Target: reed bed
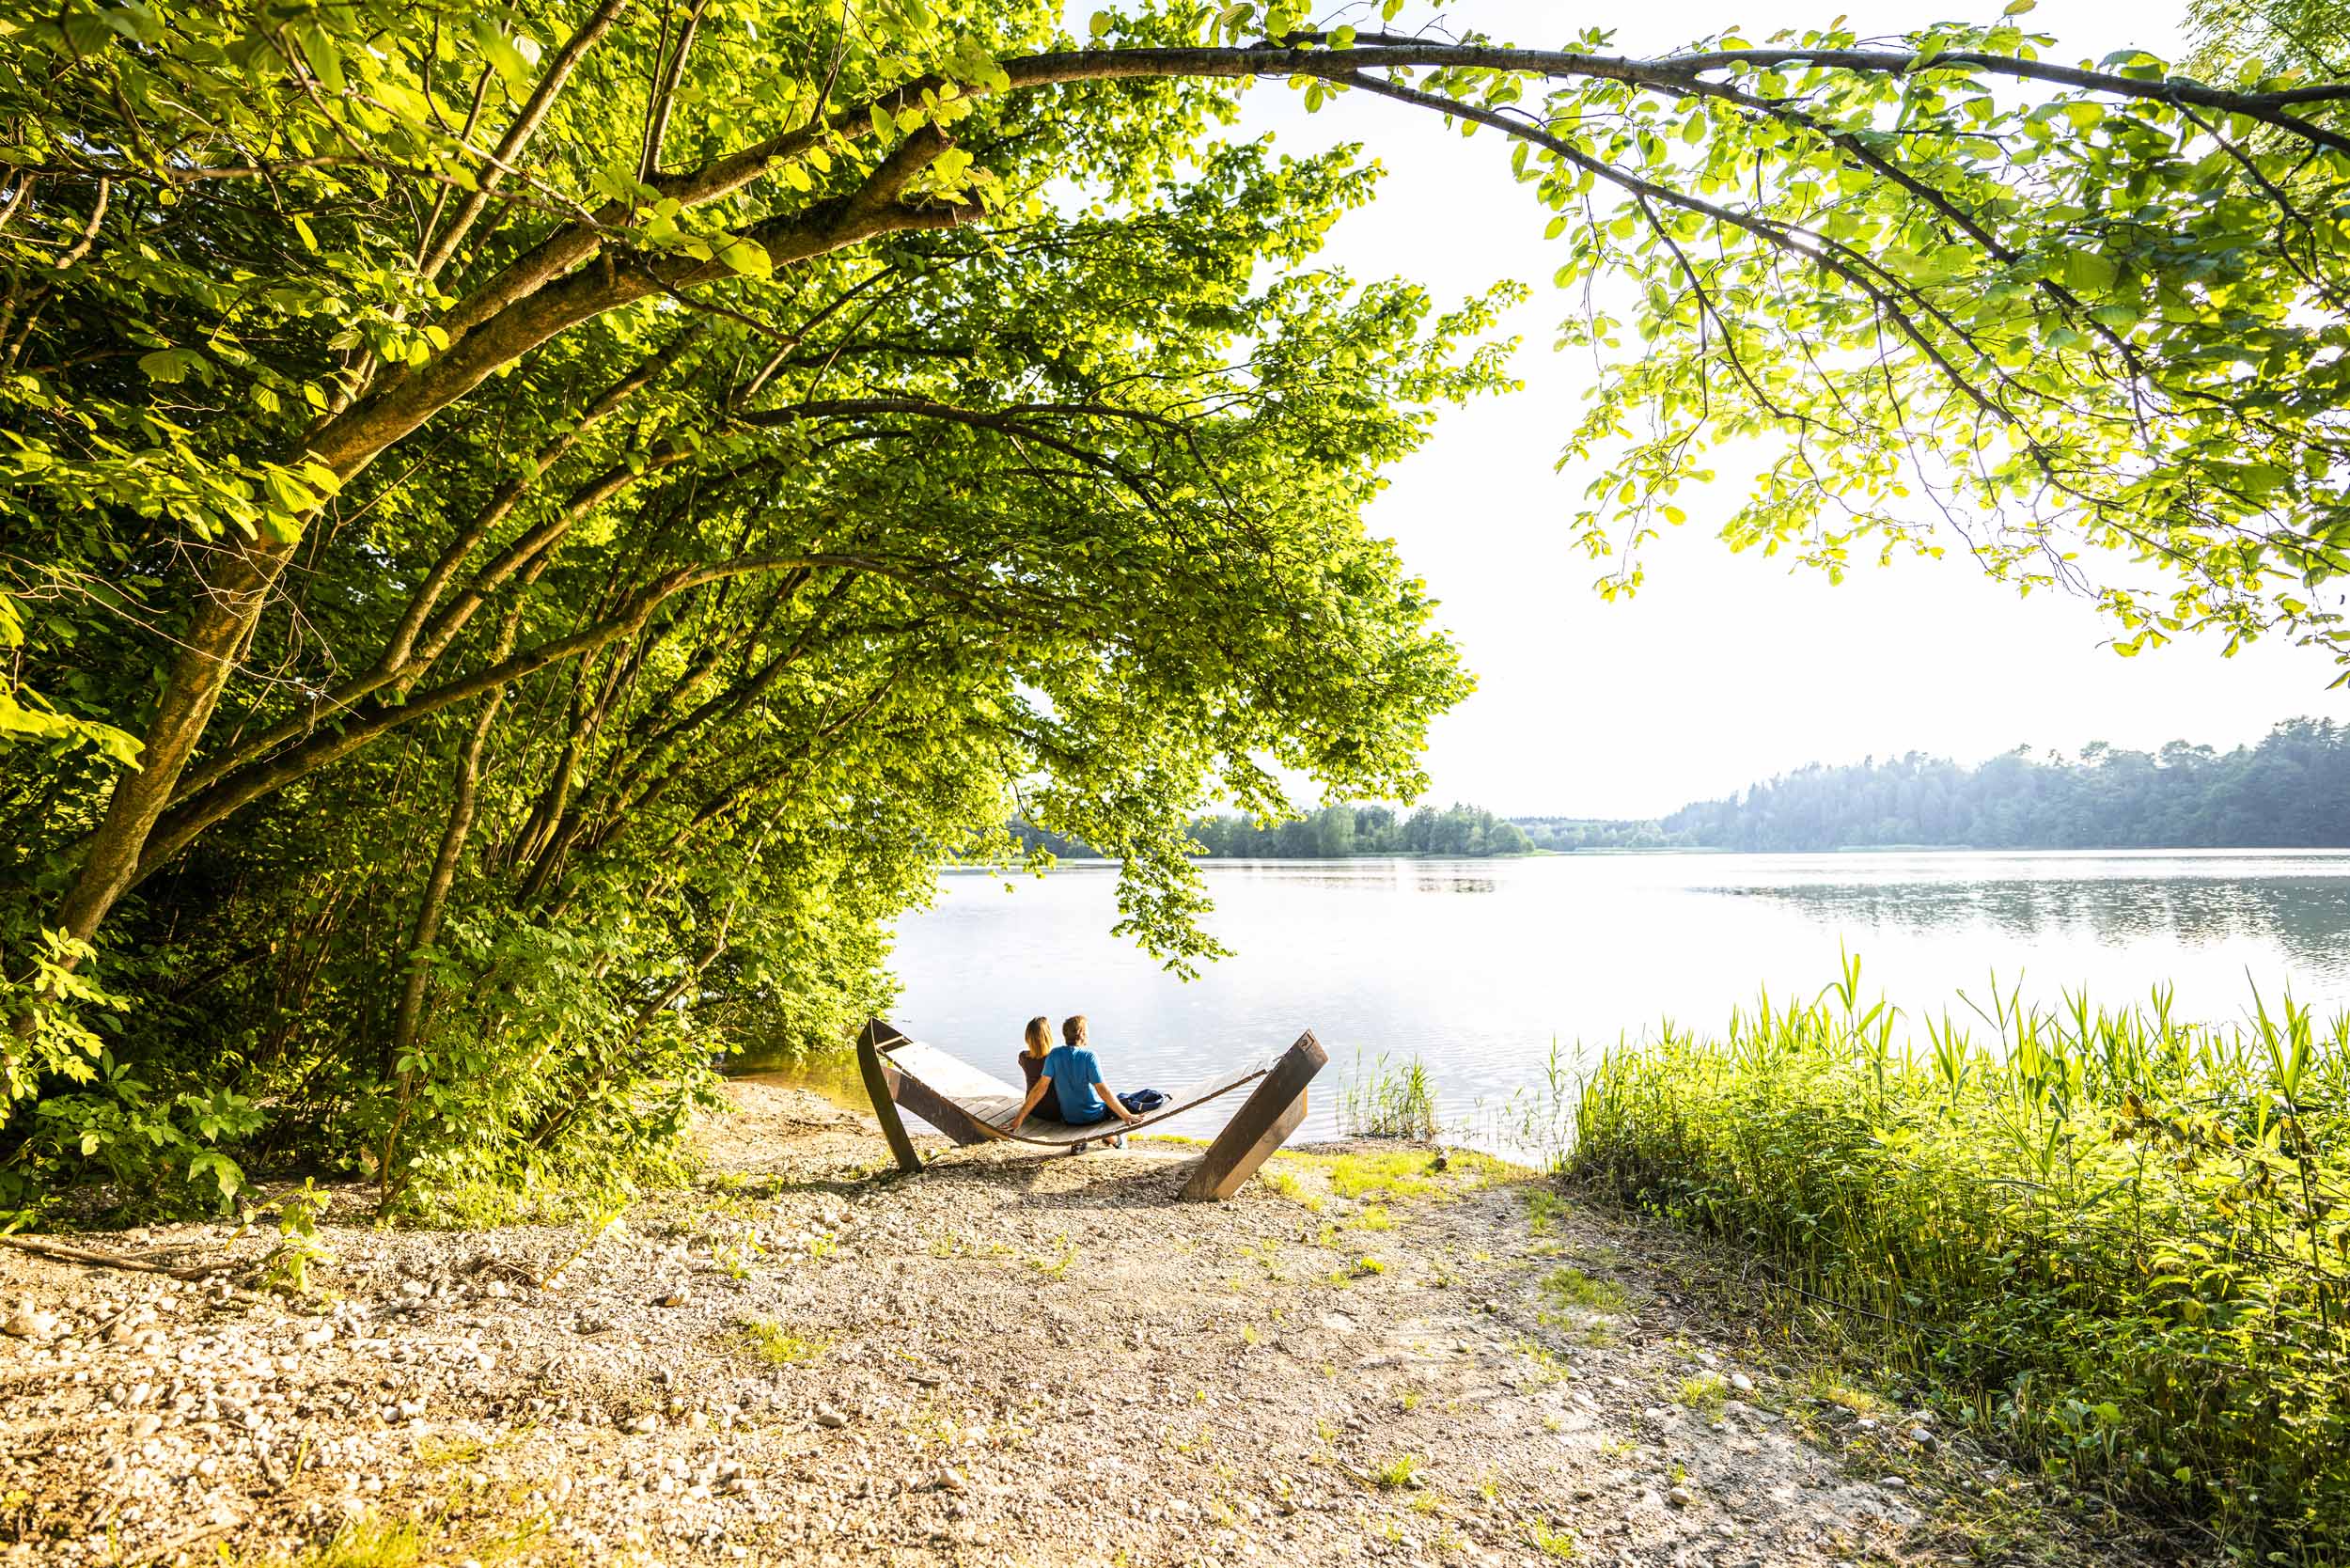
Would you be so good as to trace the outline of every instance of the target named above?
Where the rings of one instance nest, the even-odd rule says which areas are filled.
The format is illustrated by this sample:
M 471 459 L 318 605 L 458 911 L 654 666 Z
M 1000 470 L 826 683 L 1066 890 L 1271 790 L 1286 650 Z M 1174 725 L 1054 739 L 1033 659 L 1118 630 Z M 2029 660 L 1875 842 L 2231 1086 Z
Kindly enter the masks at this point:
M 1863 1007 L 1856 959 L 1812 1002 L 1762 1000 L 1716 1039 L 1668 1030 L 1607 1053 L 1579 1084 L 1562 1174 L 1752 1250 L 1769 1264 L 1790 1311 L 1828 1312 L 1946 1406 L 2065 1480 L 2208 1528 L 2229 1552 L 2269 1562 L 2350 1561 L 2350 1017 L 2323 1022 L 2287 999 L 2274 1009 L 2256 995 L 2244 1023 L 2216 1027 L 2174 1018 L 2169 992 L 2118 1010 L 2071 996 L 2056 1010 L 2027 1008 L 2016 992 L 1996 996 L 1970 1027 L 1945 1014 L 1914 1029 L 1885 1001 Z
M 1337 1118 L 1341 1135 L 1350 1137 L 1397 1137 L 1433 1142 L 1440 1132 L 1437 1104 L 1432 1082 L 1422 1060 L 1417 1055 L 1399 1067 L 1390 1067 L 1388 1058 L 1383 1053 L 1367 1069 L 1358 1058 L 1353 1075 L 1340 1090 Z

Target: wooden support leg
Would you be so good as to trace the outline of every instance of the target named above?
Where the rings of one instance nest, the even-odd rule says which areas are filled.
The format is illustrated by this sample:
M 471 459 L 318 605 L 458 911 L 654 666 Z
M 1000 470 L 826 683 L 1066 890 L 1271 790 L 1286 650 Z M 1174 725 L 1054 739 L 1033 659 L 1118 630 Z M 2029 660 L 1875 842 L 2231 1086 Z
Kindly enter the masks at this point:
M 1183 1189 L 1182 1199 L 1198 1200 L 1229 1199 L 1301 1123 L 1307 1111 L 1306 1087 L 1326 1062 L 1326 1053 L 1310 1030 L 1307 1032 L 1282 1056 L 1208 1149 L 1202 1162 Z
M 880 1055 L 878 1045 L 904 1038 L 899 1030 L 880 1020 L 871 1020 L 859 1034 L 857 1049 L 860 1073 L 877 1120 L 901 1169 L 910 1174 L 922 1169 L 922 1161 L 903 1125 L 893 1090 L 890 1070 Z

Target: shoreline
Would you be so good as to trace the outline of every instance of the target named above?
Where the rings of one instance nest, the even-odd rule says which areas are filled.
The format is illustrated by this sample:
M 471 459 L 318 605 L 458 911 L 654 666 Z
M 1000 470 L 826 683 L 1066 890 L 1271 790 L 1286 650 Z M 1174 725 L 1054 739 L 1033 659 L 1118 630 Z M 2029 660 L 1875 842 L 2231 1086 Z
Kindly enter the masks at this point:
M 1706 1256 L 1668 1235 L 1569 1202 L 1529 1174 L 1478 1156 L 1358 1142 L 1286 1151 L 1228 1204 L 1173 1203 L 1191 1148 L 1157 1140 L 1074 1158 L 965 1150 L 912 1180 L 879 1176 L 886 1152 L 870 1121 L 801 1089 L 732 1081 L 735 1113 L 697 1130 L 707 1169 L 694 1187 L 647 1196 L 610 1226 L 511 1225 L 481 1231 L 371 1230 L 349 1192 L 324 1224 L 309 1297 L 240 1299 L 195 1285 L 0 1251 L 0 1294 L 45 1335 L 0 1341 L 0 1563 L 230 1563 L 573 1562 L 1533 1563 L 1957 1563 L 1997 1521 L 2021 1522 L 2045 1561 L 2114 1560 L 2025 1482 L 1924 1417 L 1766 1341 L 1710 1286 Z M 198 1224 L 101 1237 L 108 1250 L 258 1260 L 272 1239 Z

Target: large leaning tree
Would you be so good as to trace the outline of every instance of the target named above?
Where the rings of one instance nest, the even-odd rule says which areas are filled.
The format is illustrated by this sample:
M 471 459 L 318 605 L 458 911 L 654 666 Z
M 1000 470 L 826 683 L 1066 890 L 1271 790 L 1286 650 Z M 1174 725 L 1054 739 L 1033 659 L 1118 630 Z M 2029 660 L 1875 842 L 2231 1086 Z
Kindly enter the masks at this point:
M 1567 446 L 1606 464 L 1575 527 L 1617 591 L 1721 441 L 1764 437 L 1773 462 L 1724 534 L 1835 570 L 1856 556 L 1962 548 L 2000 577 L 2095 594 L 2127 652 L 2186 632 L 2303 638 L 2350 660 L 2343 402 L 2350 91 L 2289 51 L 2207 55 L 2191 78 L 2139 52 L 2063 64 L 2020 15 L 1872 40 L 1831 30 L 1624 56 L 1601 33 L 1538 49 L 1413 25 L 1325 26 L 1299 7 L 1173 5 L 1097 14 L 1084 41 L 1059 35 L 1056 7 L 757 0 L 192 4 L 47 0 L 1 10 L 0 288 L 0 729 L 9 891 L 0 914 L 1 1050 L 16 1149 L 127 1160 L 137 1148 L 363 1146 L 379 1169 L 498 1159 L 643 1123 L 647 1086 L 690 1084 L 697 1009 L 834 1024 L 874 985 L 878 926 L 942 855 L 973 852 L 1014 787 L 1036 820 L 1124 856 L 1129 927 L 1179 962 L 1204 952 L 1181 823 L 1203 792 L 1269 807 L 1278 763 L 1343 792 L 1407 793 L 1424 725 L 1465 688 L 1426 600 L 1358 514 L 1434 406 L 1499 384 L 1481 302 L 1441 316 L 1416 290 L 1311 271 L 1316 237 L 1371 187 L 1355 152 L 1298 163 L 1217 140 L 1244 85 L 1283 81 L 1375 135 L 1398 115 L 1441 116 L 1510 159 L 1560 245 L 1559 285 L 1618 278 L 1633 319 L 1569 318 L 1602 367 Z

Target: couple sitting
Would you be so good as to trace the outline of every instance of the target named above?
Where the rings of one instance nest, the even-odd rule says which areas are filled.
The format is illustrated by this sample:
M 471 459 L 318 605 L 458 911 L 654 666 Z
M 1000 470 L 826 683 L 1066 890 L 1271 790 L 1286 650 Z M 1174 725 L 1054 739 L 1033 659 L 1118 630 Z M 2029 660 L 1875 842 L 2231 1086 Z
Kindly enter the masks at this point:
M 1148 1089 L 1122 1097 L 1114 1093 L 1103 1080 L 1094 1054 L 1089 1049 L 1086 1017 L 1073 1014 L 1062 1022 L 1063 1045 L 1053 1048 L 1048 1017 L 1037 1016 L 1027 1023 L 1019 1064 L 1027 1086 L 1026 1098 L 1009 1131 L 1016 1134 L 1048 1091 L 1054 1096 L 1059 1121 L 1073 1127 L 1088 1126 L 1115 1118 L 1124 1124 L 1139 1121 L 1139 1113 L 1164 1104 L 1165 1095 Z M 1104 1140 L 1111 1147 L 1122 1147 L 1122 1137 L 1113 1134 Z

